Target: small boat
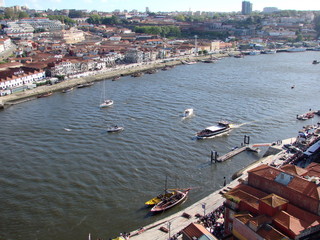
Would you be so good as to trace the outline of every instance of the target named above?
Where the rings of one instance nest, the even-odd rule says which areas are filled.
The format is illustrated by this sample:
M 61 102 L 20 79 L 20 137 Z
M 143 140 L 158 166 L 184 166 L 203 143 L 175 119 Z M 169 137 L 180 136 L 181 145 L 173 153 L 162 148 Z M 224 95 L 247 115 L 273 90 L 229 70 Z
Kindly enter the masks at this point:
M 192 65 L 198 63 L 195 61 L 187 61 L 183 64 Z
M 263 54 L 273 54 L 277 53 L 277 50 L 269 49 L 268 50 L 262 51 L 260 52 Z
M 109 133 L 116 132 L 123 131 L 124 129 L 125 128 L 120 126 L 114 125 L 116 126 L 109 127 L 107 130 L 107 132 L 111 132 Z
M 287 51 L 285 52 L 304 52 L 308 49 L 301 47 L 293 47 L 285 50 Z
M 49 93 L 45 93 L 37 96 L 37 98 L 41 98 L 50 96 L 54 93 L 51 92 L 47 92 Z
M 212 59 L 206 59 L 208 60 L 204 60 L 201 62 L 206 63 L 214 63 L 218 60 Z
M 113 77 L 112 80 L 113 81 L 119 80 L 120 78 L 120 76 L 116 76 L 118 77 Z
M 73 89 L 73 87 L 71 87 L 69 88 L 63 89 L 62 92 L 63 93 L 71 92 Z
M 154 206 L 151 210 L 151 212 L 155 213 L 157 212 L 161 212 L 171 208 L 181 203 L 186 200 L 187 197 L 190 190 L 190 188 L 183 190 L 176 190 L 172 193 L 174 194 L 168 198 L 163 199 L 163 200 Z
M 183 118 L 187 118 L 193 115 L 194 110 L 192 108 L 188 108 L 190 109 L 186 109 L 183 113 L 182 116 Z
M 217 125 L 213 126 L 210 126 L 201 131 L 197 133 L 196 134 L 197 139 L 203 139 L 213 137 L 220 134 L 229 132 L 231 129 L 231 125 L 229 122 L 223 121 L 219 121 Z
M 239 55 L 234 55 L 234 58 L 244 58 L 244 54 L 237 54 Z
M 157 72 L 159 70 L 155 69 L 149 69 L 151 70 L 147 70 L 146 73 L 149 74 L 153 74 Z
M 311 63 L 314 64 L 319 64 L 320 62 L 320 61 L 316 60 L 315 60 Z
M 113 100 L 105 100 L 104 102 L 100 104 L 100 108 L 103 108 L 108 107 L 112 105 L 113 105 Z
M 83 88 L 91 86 L 95 83 L 93 82 L 89 82 L 91 83 L 78 84 L 77 87 L 78 88 Z
M 307 120 L 314 117 L 315 113 L 313 112 L 309 112 L 304 114 L 298 115 L 295 117 L 299 120 Z
M 135 73 L 134 73 L 130 76 L 133 77 L 140 77 L 145 73 L 141 72 L 137 72 Z

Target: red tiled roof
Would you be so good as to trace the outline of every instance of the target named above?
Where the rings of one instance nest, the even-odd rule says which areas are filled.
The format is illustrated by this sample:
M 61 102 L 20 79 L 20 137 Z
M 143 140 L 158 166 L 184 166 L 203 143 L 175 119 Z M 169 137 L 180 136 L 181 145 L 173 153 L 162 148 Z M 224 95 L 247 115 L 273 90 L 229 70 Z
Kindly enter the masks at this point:
M 259 216 L 251 218 L 250 223 L 258 227 L 259 226 L 260 226 L 266 223 L 270 223 L 272 222 L 272 218 L 265 215 L 259 215 Z
M 234 218 L 236 218 L 244 224 L 246 224 L 252 219 L 252 215 L 248 213 L 242 213 L 244 214 L 239 213 L 241 214 L 236 214 L 235 213 Z
M 274 216 L 273 221 L 280 225 L 287 230 L 292 232 L 296 235 L 299 235 L 301 231 L 302 231 L 309 227 L 309 224 L 293 216 L 286 212 L 282 211 L 281 211 Z
M 312 163 L 309 165 L 308 166 L 306 169 L 308 171 L 305 175 L 304 173 L 304 176 L 316 177 L 320 177 L 320 164 L 316 163 L 312 162 L 314 163 Z
M 305 174 L 307 171 L 304 169 L 297 166 L 290 164 L 286 164 L 288 165 L 284 165 L 281 169 L 286 172 L 290 174 L 295 175 L 301 176 Z
M 271 194 L 263 198 L 261 198 L 261 202 L 262 201 L 272 207 L 275 208 L 279 206 L 283 205 L 289 202 L 289 201 L 275 194 Z
M 316 215 L 302 209 L 291 204 L 288 204 L 287 207 L 286 212 L 291 215 L 302 220 L 306 222 L 311 226 L 319 225 L 320 223 L 320 217 Z
M 320 190 L 318 186 L 314 183 L 302 178 L 298 177 L 294 177 L 291 181 L 287 186 L 287 187 L 292 189 L 305 195 L 315 199 L 320 200 Z
M 286 236 L 271 226 L 267 224 L 265 225 L 263 225 L 257 232 L 257 234 L 263 238 L 263 239 L 268 240 L 285 240 L 290 238 Z
M 291 189 L 297 192 L 301 193 L 317 200 L 320 200 L 320 190 L 316 184 L 307 180 L 302 177 L 295 175 L 293 175 L 291 180 L 290 180 L 286 186 Z M 249 178 L 249 183 L 250 181 L 250 174 L 253 174 L 261 177 L 268 180 L 273 181 L 274 184 L 281 184 L 274 181 L 277 176 L 281 173 L 286 173 L 284 170 L 279 169 L 266 165 L 262 165 L 249 171 L 248 170 Z M 288 173 L 287 173 L 287 174 L 292 175 Z
M 200 224 L 194 223 L 192 223 L 182 230 L 182 231 L 184 234 L 192 238 L 193 237 L 199 238 L 203 235 L 212 235 L 205 227 Z

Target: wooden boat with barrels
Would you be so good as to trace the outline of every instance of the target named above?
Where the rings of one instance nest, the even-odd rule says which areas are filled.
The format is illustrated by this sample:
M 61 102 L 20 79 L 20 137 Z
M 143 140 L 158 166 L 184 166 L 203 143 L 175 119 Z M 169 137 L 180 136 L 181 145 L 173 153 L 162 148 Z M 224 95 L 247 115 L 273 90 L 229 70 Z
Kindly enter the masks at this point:
M 165 191 L 164 193 L 160 194 L 157 196 L 145 202 L 145 205 L 150 206 L 150 207 L 155 205 L 162 201 L 162 200 L 166 198 L 169 198 L 175 193 L 170 191 Z
M 187 197 L 190 190 L 190 188 L 186 188 L 188 189 L 180 190 L 175 190 L 171 196 L 167 198 L 165 198 L 160 202 L 155 205 L 151 210 L 151 212 L 155 213 L 157 212 L 161 212 L 171 208 L 185 201 Z

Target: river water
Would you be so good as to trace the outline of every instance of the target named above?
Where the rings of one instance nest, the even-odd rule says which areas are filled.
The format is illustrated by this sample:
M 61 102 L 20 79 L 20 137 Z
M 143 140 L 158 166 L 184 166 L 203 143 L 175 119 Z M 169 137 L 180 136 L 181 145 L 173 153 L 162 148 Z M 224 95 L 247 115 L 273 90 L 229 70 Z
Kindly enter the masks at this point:
M 52 96 L 15 105 L 0 112 L 1 125 L 0 146 L 1 160 L 0 183 L 0 238 L 7 240 L 34 239 L 53 240 L 87 239 L 90 232 L 93 239 L 99 238 L 108 239 L 126 231 L 130 231 L 160 219 L 196 202 L 222 186 L 224 175 L 229 182 L 233 173 L 258 159 L 263 153 L 243 153 L 223 163 L 210 165 L 210 150 L 218 151 L 221 155 L 229 151 L 232 147 L 240 145 L 245 135 L 250 136 L 251 143 L 266 143 L 296 136 L 302 125 L 316 123 L 319 117 L 303 122 L 296 120 L 295 115 L 319 109 L 319 81 L 320 65 L 311 64 L 313 60 L 320 58 L 319 52 L 279 53 L 271 55 L 248 56 L 243 59 L 225 58 L 214 64 L 201 63 L 177 66 L 170 70 L 136 78 L 124 77 L 117 81 L 101 81 L 89 88 L 77 89 L 69 93 L 56 93 Z M 185 203 L 159 215 L 150 216 L 143 203 L 161 192 L 167 175 L 169 188 L 180 187 L 192 187 L 189 198 Z M 237 125 L 229 134 L 205 140 L 194 140 L 194 133 L 220 120 L 228 120 Z M 106 109 L 98 109 L 104 89 L 109 99 L 114 99 L 114 105 Z M 114 124 L 125 126 L 124 132 L 109 134 L 105 129 Z M 184 120 L 180 116 L 185 108 L 194 108 L 195 116 Z

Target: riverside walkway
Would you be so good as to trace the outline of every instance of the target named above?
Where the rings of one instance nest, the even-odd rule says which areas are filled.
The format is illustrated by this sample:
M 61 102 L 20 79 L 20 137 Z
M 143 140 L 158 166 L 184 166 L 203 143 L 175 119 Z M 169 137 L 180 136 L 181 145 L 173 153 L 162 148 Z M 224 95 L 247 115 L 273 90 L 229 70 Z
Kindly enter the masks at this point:
M 202 199 L 190 206 L 174 214 L 156 222 L 148 225 L 140 229 L 130 232 L 130 239 L 141 240 L 166 240 L 168 239 L 182 230 L 190 224 L 198 221 L 197 214 L 204 215 L 208 213 L 212 212 L 222 205 L 225 199 L 222 195 L 224 193 L 238 185 L 239 183 L 247 178 L 247 171 L 252 169 L 262 164 L 270 164 L 274 159 L 277 155 L 281 153 L 283 144 L 292 142 L 294 138 L 283 140 L 281 144 L 276 146 L 272 146 L 272 148 L 276 148 L 279 151 L 273 151 L 274 155 L 270 155 L 261 159 L 242 170 L 240 176 L 232 181 L 221 189 L 217 190 L 208 196 Z M 168 233 L 164 232 L 160 230 L 161 227 L 168 229 Z M 191 218 L 185 218 L 184 213 L 188 214 Z

